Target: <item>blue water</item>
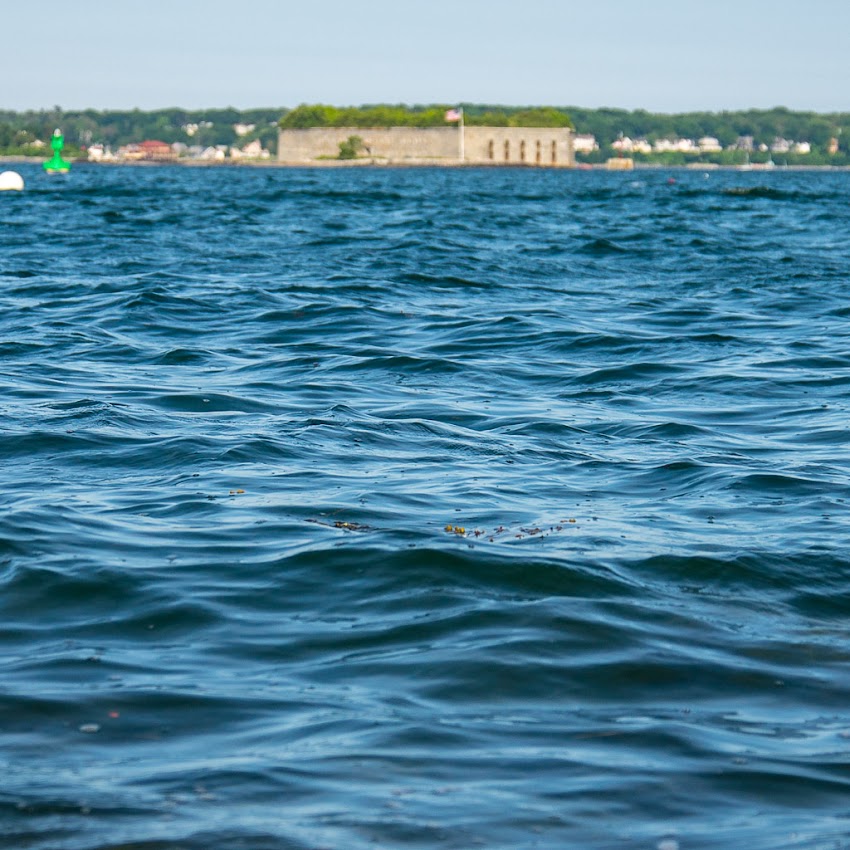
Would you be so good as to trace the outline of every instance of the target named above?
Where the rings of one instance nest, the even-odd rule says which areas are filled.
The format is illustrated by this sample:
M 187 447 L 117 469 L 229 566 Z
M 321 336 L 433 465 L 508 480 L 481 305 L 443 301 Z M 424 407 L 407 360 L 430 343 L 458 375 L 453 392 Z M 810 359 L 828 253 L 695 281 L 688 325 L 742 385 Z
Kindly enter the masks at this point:
M 850 173 L 572 172 L 526 170 L 79 168 L 63 179 L 22 167 L 28 190 L 0 195 L 0 777 L 0 847 L 36 850 L 271 850 L 391 848 L 719 848 L 835 850 L 850 846 L 850 247 Z

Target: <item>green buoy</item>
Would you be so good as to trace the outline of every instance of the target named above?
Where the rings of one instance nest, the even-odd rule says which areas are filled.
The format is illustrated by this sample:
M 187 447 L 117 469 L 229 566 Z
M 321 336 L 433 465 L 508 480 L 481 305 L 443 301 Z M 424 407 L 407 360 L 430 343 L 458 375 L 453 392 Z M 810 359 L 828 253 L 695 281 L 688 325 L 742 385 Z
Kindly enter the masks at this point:
M 64 137 L 60 129 L 56 129 L 51 140 L 51 147 L 53 151 L 53 157 L 42 165 L 47 173 L 68 173 L 72 164 L 61 158 L 61 152 L 64 146 Z

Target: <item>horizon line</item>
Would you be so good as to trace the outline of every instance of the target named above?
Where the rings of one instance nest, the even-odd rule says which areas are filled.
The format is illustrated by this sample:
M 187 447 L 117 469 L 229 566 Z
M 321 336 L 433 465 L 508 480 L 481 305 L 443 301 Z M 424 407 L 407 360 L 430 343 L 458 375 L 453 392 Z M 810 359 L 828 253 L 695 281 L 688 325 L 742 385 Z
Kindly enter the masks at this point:
M 138 106 L 111 107 L 63 107 L 58 104 L 48 107 L 37 107 L 15 108 L 0 106 L 0 113 L 65 113 L 93 111 L 102 113 L 117 112 L 155 112 L 172 111 L 195 112 L 232 110 L 238 112 L 261 111 L 276 111 L 289 112 L 301 106 L 323 105 L 338 108 L 359 108 L 385 106 L 400 107 L 412 109 L 455 106 L 518 109 L 552 108 L 567 112 L 571 110 L 624 112 L 628 113 L 643 112 L 651 114 L 674 116 L 700 113 L 717 114 L 744 112 L 761 112 L 782 111 L 823 115 L 850 114 L 850 107 L 843 109 L 820 110 L 813 108 L 796 108 L 779 104 L 771 106 L 726 107 L 718 109 L 704 108 L 692 108 L 672 111 L 642 107 L 626 107 L 609 105 L 595 106 L 584 106 L 576 104 L 560 105 L 549 103 L 495 103 L 480 101 L 436 101 L 429 103 L 414 103 L 383 101 L 369 101 L 356 104 L 340 104 L 315 101 L 301 103 L 295 106 L 258 106 L 238 107 L 231 104 L 220 106 L 211 105 L 196 107 L 173 105 L 143 108 Z

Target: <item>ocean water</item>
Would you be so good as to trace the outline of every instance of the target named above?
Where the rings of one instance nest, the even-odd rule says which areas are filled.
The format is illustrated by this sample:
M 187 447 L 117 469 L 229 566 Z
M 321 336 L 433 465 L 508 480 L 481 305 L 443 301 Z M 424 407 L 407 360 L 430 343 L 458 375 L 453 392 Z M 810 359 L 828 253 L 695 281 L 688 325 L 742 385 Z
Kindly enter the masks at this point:
M 28 190 L 0 195 L 0 847 L 36 850 L 359 850 L 369 848 L 837 849 L 850 847 L 850 247 L 850 173 L 557 172 L 530 170 L 77 168 L 63 179 L 22 167 Z

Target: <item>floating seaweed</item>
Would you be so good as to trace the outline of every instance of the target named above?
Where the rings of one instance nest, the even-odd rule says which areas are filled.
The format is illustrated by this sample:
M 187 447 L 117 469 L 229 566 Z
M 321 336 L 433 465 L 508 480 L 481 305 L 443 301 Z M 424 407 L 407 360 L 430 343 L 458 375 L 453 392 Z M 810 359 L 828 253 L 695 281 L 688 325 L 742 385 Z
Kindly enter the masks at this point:
M 332 522 L 328 522 L 321 520 L 311 518 L 306 520 L 308 522 L 330 528 L 334 528 L 349 531 L 363 532 L 373 530 L 373 527 L 366 524 L 338 520 Z
M 567 524 L 578 524 L 575 518 L 562 520 L 560 524 L 544 527 L 534 526 L 508 527 L 501 525 L 489 531 L 481 528 L 472 528 L 468 529 L 464 526 L 448 523 L 443 528 L 444 532 L 453 536 L 468 539 L 476 539 L 485 538 L 490 542 L 494 542 L 498 539 L 510 537 L 514 539 L 523 539 L 527 537 L 544 537 L 567 530 Z M 314 524 L 345 531 L 362 532 L 381 530 L 367 524 L 340 520 L 327 521 L 313 518 L 305 520 Z
M 544 537 L 554 533 L 565 531 L 565 524 L 577 524 L 577 520 L 573 518 L 562 520 L 563 524 L 551 525 L 548 529 L 536 526 L 530 527 L 508 528 L 501 525 L 488 532 L 481 529 L 473 529 L 467 532 L 466 527 L 448 524 L 444 528 L 444 532 L 457 536 L 468 538 L 479 538 L 485 535 L 489 542 L 495 542 L 498 538 L 512 535 L 513 539 L 523 539 L 527 537 Z

